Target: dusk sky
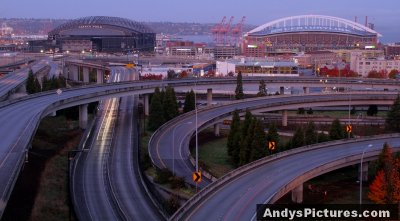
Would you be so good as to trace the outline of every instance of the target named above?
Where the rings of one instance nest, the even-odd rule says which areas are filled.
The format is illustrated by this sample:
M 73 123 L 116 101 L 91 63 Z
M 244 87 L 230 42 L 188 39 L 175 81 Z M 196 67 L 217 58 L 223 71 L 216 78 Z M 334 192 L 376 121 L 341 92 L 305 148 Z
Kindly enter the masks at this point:
M 102 15 L 124 17 L 139 21 L 161 21 L 184 22 L 214 23 L 219 22 L 224 15 L 229 16 L 235 16 L 235 24 L 243 16 L 247 16 L 246 23 L 256 25 L 260 25 L 278 18 L 295 15 L 310 14 L 318 14 L 335 16 L 352 20 L 358 15 L 358 21 L 364 23 L 365 15 L 369 15 L 369 21 L 375 24 L 376 30 L 384 35 L 383 41 L 389 42 L 394 41 L 400 41 L 400 0 L 248 0 L 244 1 L 230 0 L 203 0 L 199 1 L 181 0 L 145 0 L 141 1 L 133 0 L 67 0 L 63 1 L 53 0 L 0 0 L 1 4 L 0 11 L 0 17 L 7 18 L 76 18 L 93 15 Z

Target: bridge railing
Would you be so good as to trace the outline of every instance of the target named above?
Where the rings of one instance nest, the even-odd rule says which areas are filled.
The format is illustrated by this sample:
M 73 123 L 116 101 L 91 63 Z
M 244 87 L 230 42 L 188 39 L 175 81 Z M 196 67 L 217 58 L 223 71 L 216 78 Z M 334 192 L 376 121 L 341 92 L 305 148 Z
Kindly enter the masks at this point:
M 367 141 L 379 139 L 400 137 L 399 133 L 394 134 L 372 136 L 367 138 L 355 138 L 348 140 L 341 140 L 326 142 L 318 144 L 310 145 L 286 151 L 282 152 L 266 157 L 245 165 L 234 170 L 228 173 L 211 184 L 207 186 L 191 198 L 183 205 L 182 205 L 170 219 L 171 220 L 180 220 L 198 204 L 213 193 L 221 188 L 232 180 L 233 180 L 248 172 L 260 167 L 266 164 L 288 156 L 314 150 L 328 147 L 343 144 L 353 143 L 363 141 Z

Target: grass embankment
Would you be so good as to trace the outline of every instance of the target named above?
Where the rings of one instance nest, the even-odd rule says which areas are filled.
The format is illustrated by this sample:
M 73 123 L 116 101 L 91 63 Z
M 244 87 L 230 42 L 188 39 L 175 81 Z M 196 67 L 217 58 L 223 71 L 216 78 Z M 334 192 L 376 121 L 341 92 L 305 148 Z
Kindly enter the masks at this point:
M 212 129 L 207 129 L 199 133 L 199 165 L 208 171 L 209 173 L 218 178 L 224 175 L 230 171 L 234 169 L 234 167 L 230 161 L 230 159 L 227 153 L 226 145 L 227 143 L 227 135 L 224 131 L 220 130 L 220 137 L 216 137 Z M 191 142 L 191 154 L 194 158 L 195 154 L 195 150 L 193 142 Z
M 359 204 L 359 193 L 358 170 L 358 166 L 351 166 L 349 167 L 343 168 L 320 176 L 305 182 L 303 188 L 304 188 L 303 197 L 305 204 Z M 363 195 L 362 199 L 364 204 L 373 204 L 373 202 L 368 199 L 368 194 L 369 190 L 367 181 L 363 186 Z M 291 192 L 290 192 L 280 199 L 277 203 L 291 203 Z
M 359 201 L 359 187 L 357 166 L 351 166 L 322 175 L 304 183 L 304 203 L 339 204 L 357 204 Z M 220 177 L 235 168 L 230 163 L 226 150 L 227 136 L 215 137 L 211 131 L 207 130 L 200 133 L 199 138 L 199 160 L 205 163 L 208 170 L 211 174 L 217 177 Z M 363 203 L 373 203 L 367 197 L 369 189 L 368 184 L 364 183 L 363 190 Z M 291 203 L 291 194 L 290 192 L 281 199 L 280 198 L 279 203 Z M 281 142 L 285 143 L 289 141 L 291 137 L 281 136 Z M 194 157 L 194 149 L 191 150 Z
M 64 117 L 58 117 L 54 118 L 48 118 L 43 121 L 40 126 L 43 130 L 44 134 L 38 133 L 36 142 L 36 138 L 33 144 L 35 148 L 52 150 L 54 154 L 48 158 L 43 172 L 42 173 L 37 196 L 36 196 L 33 209 L 32 208 L 31 220 L 67 220 L 70 215 L 70 210 L 68 202 L 69 195 L 68 190 L 68 151 L 75 149 L 78 145 L 80 141 L 82 133 L 81 129 L 68 129 L 71 127 L 70 123 L 66 121 Z
M 28 161 L 25 165 L 19 177 L 4 215 L 4 220 L 39 220 L 43 221 L 50 220 L 69 220 L 69 211 L 67 181 L 67 152 L 75 148 L 78 144 L 83 131 L 77 128 L 77 122 L 72 121 L 68 121 L 62 116 L 57 117 L 48 117 L 43 119 L 32 142 L 32 147 L 29 151 Z
M 142 166 L 143 166 L 145 170 L 145 174 L 150 177 L 154 180 L 156 180 L 157 174 L 157 173 L 156 169 L 152 166 L 151 167 L 151 162 L 148 153 L 148 144 L 151 137 L 153 133 L 153 131 L 146 130 L 144 133 L 142 131 L 141 142 L 141 156 L 140 156 L 143 163 Z M 194 189 L 190 187 L 186 186 L 183 188 L 174 188 L 176 189 L 171 188 L 171 183 L 170 181 L 159 185 L 160 185 L 168 189 L 173 193 L 185 196 L 189 198 L 195 194 L 195 189 Z M 146 122 L 144 123 L 147 123 L 147 119 Z

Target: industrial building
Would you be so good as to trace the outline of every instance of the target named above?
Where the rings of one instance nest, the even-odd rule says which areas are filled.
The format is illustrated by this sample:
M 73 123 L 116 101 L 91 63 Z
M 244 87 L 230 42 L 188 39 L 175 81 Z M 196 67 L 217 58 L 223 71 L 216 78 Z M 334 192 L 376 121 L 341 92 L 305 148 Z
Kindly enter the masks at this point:
M 61 25 L 48 33 L 48 42 L 40 42 L 47 48 L 51 46 L 53 51 L 75 51 L 120 52 L 125 53 L 135 51 L 149 51 L 153 52 L 155 47 L 156 35 L 153 31 L 141 23 L 124 18 L 100 16 L 92 16 L 72 20 Z M 40 47 L 32 41 L 30 45 L 31 45 L 38 49 Z
M 306 52 L 313 51 L 331 49 L 354 49 L 359 48 L 361 49 L 377 47 L 378 39 L 381 35 L 369 27 L 349 20 L 330 16 L 318 15 L 302 15 L 298 16 L 288 17 L 272 21 L 256 28 L 245 34 L 242 50 L 245 56 L 256 57 L 263 57 L 274 54 Z
M 246 61 L 242 59 L 241 61 L 232 60 L 224 61 L 216 61 L 216 75 L 226 76 L 230 73 L 234 73 L 236 74 L 240 72 L 244 75 L 249 76 L 299 76 L 298 70 L 298 66 L 295 62 L 285 61 L 279 61 L 275 62 L 267 61 Z

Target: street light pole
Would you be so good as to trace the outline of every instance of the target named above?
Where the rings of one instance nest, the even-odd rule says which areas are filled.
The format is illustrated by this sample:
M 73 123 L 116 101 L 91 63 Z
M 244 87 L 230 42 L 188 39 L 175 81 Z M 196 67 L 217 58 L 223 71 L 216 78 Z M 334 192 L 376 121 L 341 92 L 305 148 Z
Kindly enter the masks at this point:
M 348 112 L 348 124 L 350 127 L 351 119 L 351 115 L 350 111 L 351 113 L 350 107 L 351 109 L 351 93 L 350 91 L 349 98 L 349 105 L 348 109 L 349 107 Z M 350 132 L 348 132 L 348 137 L 350 140 Z
M 193 122 L 186 122 L 186 123 L 179 125 L 178 125 L 173 129 L 172 140 L 172 146 L 173 150 L 172 148 L 173 156 L 173 175 L 175 175 L 175 153 L 174 149 L 175 145 L 175 132 L 176 128 L 177 128 L 183 125 L 191 124 Z
M 196 99 L 197 95 L 196 93 L 197 85 L 197 78 L 196 76 L 195 87 L 194 93 L 195 95 L 195 134 L 196 132 L 195 137 L 195 141 L 196 157 L 196 172 L 199 172 L 198 167 L 198 120 L 197 103 L 197 97 Z
M 364 151 L 363 149 L 360 165 L 360 186 L 359 190 L 360 189 L 359 203 L 361 206 L 362 202 L 362 189 L 363 173 L 362 175 L 363 171 L 363 159 L 365 152 L 367 149 L 372 147 L 374 145 L 370 144 L 365 148 L 364 147 Z

